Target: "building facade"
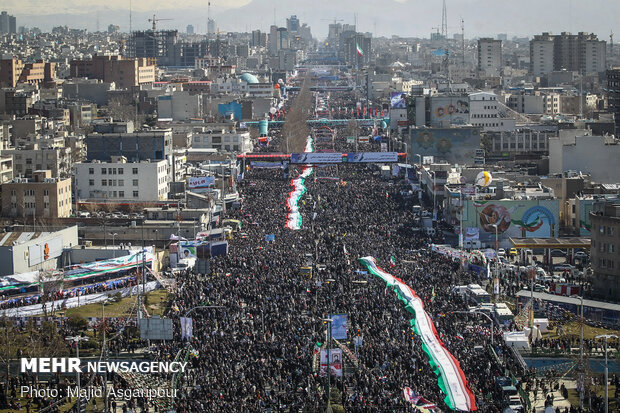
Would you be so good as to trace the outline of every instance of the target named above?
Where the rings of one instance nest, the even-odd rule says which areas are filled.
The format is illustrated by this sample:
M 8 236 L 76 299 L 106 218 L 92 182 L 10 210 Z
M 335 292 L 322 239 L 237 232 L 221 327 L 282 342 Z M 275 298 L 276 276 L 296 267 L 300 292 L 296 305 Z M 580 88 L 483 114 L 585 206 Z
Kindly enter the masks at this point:
M 114 201 L 153 202 L 167 199 L 169 188 L 169 179 L 168 162 L 164 160 L 157 161 L 127 162 L 126 158 L 114 156 L 112 162 L 96 162 L 80 163 L 75 165 L 75 175 L 76 199 L 80 200 L 101 201 Z
M 72 60 L 70 71 L 72 77 L 85 77 L 91 79 L 98 79 L 108 83 L 114 83 L 118 89 L 125 89 L 155 82 L 156 78 L 156 67 L 153 59 L 144 58 L 128 59 L 118 56 L 100 56 L 96 55 L 90 60 Z
M 89 134 L 86 139 L 87 149 L 87 160 L 110 161 L 113 156 L 124 156 L 130 161 L 155 160 L 167 159 L 172 153 L 173 144 L 172 133 L 170 129 L 142 131 L 130 133 L 103 133 L 105 134 L 93 133 Z
M 498 76 L 501 74 L 503 65 L 502 46 L 502 41 L 489 38 L 483 38 L 478 40 L 478 70 L 481 76 Z
M 56 63 L 52 62 L 45 62 L 25 63 L 14 56 L 13 58 L 0 60 L 0 86 L 5 87 L 14 87 L 19 83 L 37 84 L 46 81 L 54 80 L 56 76 Z
M 606 42 L 598 40 L 597 35 L 584 32 L 580 32 L 576 35 L 562 31 L 561 35 L 553 35 L 549 33 L 534 36 L 534 39 L 530 41 L 530 68 L 531 74 L 536 77 L 560 70 L 575 71 L 585 74 L 603 72 L 606 68 Z
M 607 93 L 609 109 L 614 115 L 614 119 L 616 134 L 620 131 L 620 67 L 616 67 L 606 71 L 607 83 Z
M 618 301 L 620 296 L 620 204 L 614 203 L 600 202 L 602 203 L 595 203 L 590 214 L 591 228 L 591 262 L 593 273 L 592 292 L 596 297 L 614 301 Z
M 35 171 L 31 180 L 24 178 L 17 178 L 2 185 L 2 216 L 7 217 L 63 218 L 72 216 L 72 186 L 70 178 L 53 178 L 49 170 Z

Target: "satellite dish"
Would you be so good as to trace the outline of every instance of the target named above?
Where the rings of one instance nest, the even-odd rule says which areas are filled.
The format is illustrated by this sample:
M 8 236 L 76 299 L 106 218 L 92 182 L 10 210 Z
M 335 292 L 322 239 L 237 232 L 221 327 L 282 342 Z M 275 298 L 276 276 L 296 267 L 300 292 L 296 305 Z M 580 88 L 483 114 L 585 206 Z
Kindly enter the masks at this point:
M 269 110 L 271 114 L 275 114 L 277 111 L 277 109 L 273 107 L 271 107 L 270 110 Z
M 475 182 L 477 186 L 487 187 L 492 181 L 492 175 L 487 171 L 482 171 L 477 175 L 476 180 Z

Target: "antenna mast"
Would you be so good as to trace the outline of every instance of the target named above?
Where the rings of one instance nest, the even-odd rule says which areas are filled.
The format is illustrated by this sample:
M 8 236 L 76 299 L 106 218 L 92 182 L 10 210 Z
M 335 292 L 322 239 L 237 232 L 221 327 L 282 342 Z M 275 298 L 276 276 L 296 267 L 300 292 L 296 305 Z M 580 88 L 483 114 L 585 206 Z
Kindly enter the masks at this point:
M 131 36 L 132 30 L 132 0 L 130 0 L 129 3 L 129 33 Z
M 447 39 L 447 13 L 446 4 L 445 0 L 443 0 L 442 19 L 442 36 L 445 38 L 443 39 Z

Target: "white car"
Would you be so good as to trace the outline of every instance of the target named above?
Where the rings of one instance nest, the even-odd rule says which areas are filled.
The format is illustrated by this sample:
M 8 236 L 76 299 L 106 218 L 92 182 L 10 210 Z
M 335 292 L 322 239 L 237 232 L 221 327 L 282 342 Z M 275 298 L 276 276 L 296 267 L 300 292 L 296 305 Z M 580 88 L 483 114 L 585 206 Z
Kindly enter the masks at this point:
M 497 252 L 497 255 L 500 257 L 504 257 L 506 254 L 506 252 L 504 248 L 500 248 Z

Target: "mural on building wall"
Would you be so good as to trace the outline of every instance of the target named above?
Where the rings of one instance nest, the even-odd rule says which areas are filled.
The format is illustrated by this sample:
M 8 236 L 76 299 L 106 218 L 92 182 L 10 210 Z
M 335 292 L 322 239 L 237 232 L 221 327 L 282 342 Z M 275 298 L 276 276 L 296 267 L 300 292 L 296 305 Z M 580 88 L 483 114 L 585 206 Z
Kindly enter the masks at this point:
M 503 201 L 473 201 L 476 212 L 475 217 L 478 221 L 480 228 L 489 234 L 495 234 L 497 224 L 497 232 L 504 239 L 511 237 L 550 237 L 555 236 L 558 217 L 558 200 L 505 200 Z

